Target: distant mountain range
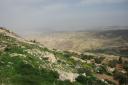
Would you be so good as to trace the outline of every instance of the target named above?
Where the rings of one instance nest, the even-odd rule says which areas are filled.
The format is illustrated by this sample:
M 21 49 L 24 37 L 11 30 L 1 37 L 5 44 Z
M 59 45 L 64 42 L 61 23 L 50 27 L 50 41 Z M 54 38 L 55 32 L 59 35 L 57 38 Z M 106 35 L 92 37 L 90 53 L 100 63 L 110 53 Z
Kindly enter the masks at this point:
M 128 29 L 125 28 L 128 28 L 128 26 L 123 26 L 125 27 L 119 26 L 121 27 L 114 26 L 110 26 L 110 27 L 106 27 L 105 30 L 91 31 L 85 32 L 87 31 L 65 32 L 59 32 L 43 35 L 38 35 L 40 36 L 33 35 L 30 37 L 27 38 L 30 39 L 35 39 L 43 44 L 47 47 L 52 48 L 63 50 L 69 50 L 83 52 L 102 49 L 100 50 L 105 49 L 109 50 L 107 48 L 111 49 L 115 49 L 117 52 L 117 50 L 119 51 L 121 47 L 125 47 L 127 50 L 128 44 Z M 110 28 L 114 28 L 112 29 L 110 29 Z M 108 28 L 109 28 L 108 30 L 107 28 Z

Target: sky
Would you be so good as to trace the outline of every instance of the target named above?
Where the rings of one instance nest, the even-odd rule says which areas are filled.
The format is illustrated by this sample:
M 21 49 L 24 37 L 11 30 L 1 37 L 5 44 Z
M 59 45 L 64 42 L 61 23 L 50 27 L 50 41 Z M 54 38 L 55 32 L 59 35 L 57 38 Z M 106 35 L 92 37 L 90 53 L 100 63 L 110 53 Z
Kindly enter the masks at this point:
M 95 29 L 96 27 L 113 26 L 128 26 L 128 0 L 0 0 L 0 26 L 5 27 L 8 29 L 12 30 L 21 34 L 24 34 L 38 32 L 43 32 L 62 31 L 73 31 L 87 29 Z

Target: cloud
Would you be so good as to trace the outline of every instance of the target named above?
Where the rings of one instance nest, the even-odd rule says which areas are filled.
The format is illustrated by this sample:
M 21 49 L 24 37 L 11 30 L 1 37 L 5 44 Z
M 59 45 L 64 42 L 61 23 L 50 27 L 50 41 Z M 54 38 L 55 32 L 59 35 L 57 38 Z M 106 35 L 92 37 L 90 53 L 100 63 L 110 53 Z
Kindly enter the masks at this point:
M 54 5 L 49 5 L 44 7 L 43 9 L 46 11 L 61 11 L 69 7 L 65 4 L 52 4 Z
M 121 3 L 128 2 L 128 0 L 81 0 L 80 3 L 83 4 L 99 4 L 108 3 L 106 4 L 115 3 Z

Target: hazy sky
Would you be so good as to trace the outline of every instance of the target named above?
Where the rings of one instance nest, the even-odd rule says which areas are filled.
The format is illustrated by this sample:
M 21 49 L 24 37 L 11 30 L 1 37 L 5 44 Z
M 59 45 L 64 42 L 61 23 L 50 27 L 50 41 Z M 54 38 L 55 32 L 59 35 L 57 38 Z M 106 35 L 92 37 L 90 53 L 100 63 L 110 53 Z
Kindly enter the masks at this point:
M 128 25 L 128 0 L 0 0 L 0 26 L 3 26 L 14 31 L 21 33 L 28 33 L 40 31 L 54 31 L 73 30 L 86 29 L 90 27 L 106 26 L 110 26 L 121 25 L 121 26 Z

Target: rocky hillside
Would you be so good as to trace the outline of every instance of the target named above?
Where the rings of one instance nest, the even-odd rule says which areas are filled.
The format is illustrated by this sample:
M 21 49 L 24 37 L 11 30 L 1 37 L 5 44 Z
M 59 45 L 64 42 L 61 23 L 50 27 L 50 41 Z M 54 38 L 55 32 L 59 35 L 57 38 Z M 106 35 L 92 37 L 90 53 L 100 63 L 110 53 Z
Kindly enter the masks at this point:
M 85 52 L 83 53 L 71 51 L 65 51 L 54 49 L 50 49 L 46 47 L 38 42 L 34 40 L 28 41 L 22 38 L 16 34 L 4 28 L 0 28 L 0 85 L 118 85 L 118 80 L 123 83 L 121 84 L 127 83 L 128 76 L 127 78 L 126 74 L 128 70 L 128 60 L 125 58 L 119 59 L 119 56 L 111 55 L 109 53 L 109 55 L 102 53 L 99 54 L 91 52 Z M 121 59 L 123 61 L 122 66 L 123 64 L 123 68 L 121 70 L 121 72 L 116 69 L 116 66 Z M 118 75 L 116 81 L 114 78 Z M 121 74 L 122 75 L 119 75 L 117 74 Z M 123 77 L 123 82 L 122 80 Z
M 14 33 L 9 31 L 4 28 L 0 28 L 0 85 L 86 85 L 84 84 L 91 85 L 110 85 L 110 84 L 114 85 L 113 81 L 105 80 L 97 78 L 96 73 L 96 67 L 94 63 L 89 59 L 97 59 L 97 56 L 92 55 L 88 54 L 89 55 L 84 55 L 79 53 L 64 51 L 62 51 L 54 49 L 49 49 L 45 47 L 39 43 L 35 41 L 28 42 L 28 41 L 18 36 Z

